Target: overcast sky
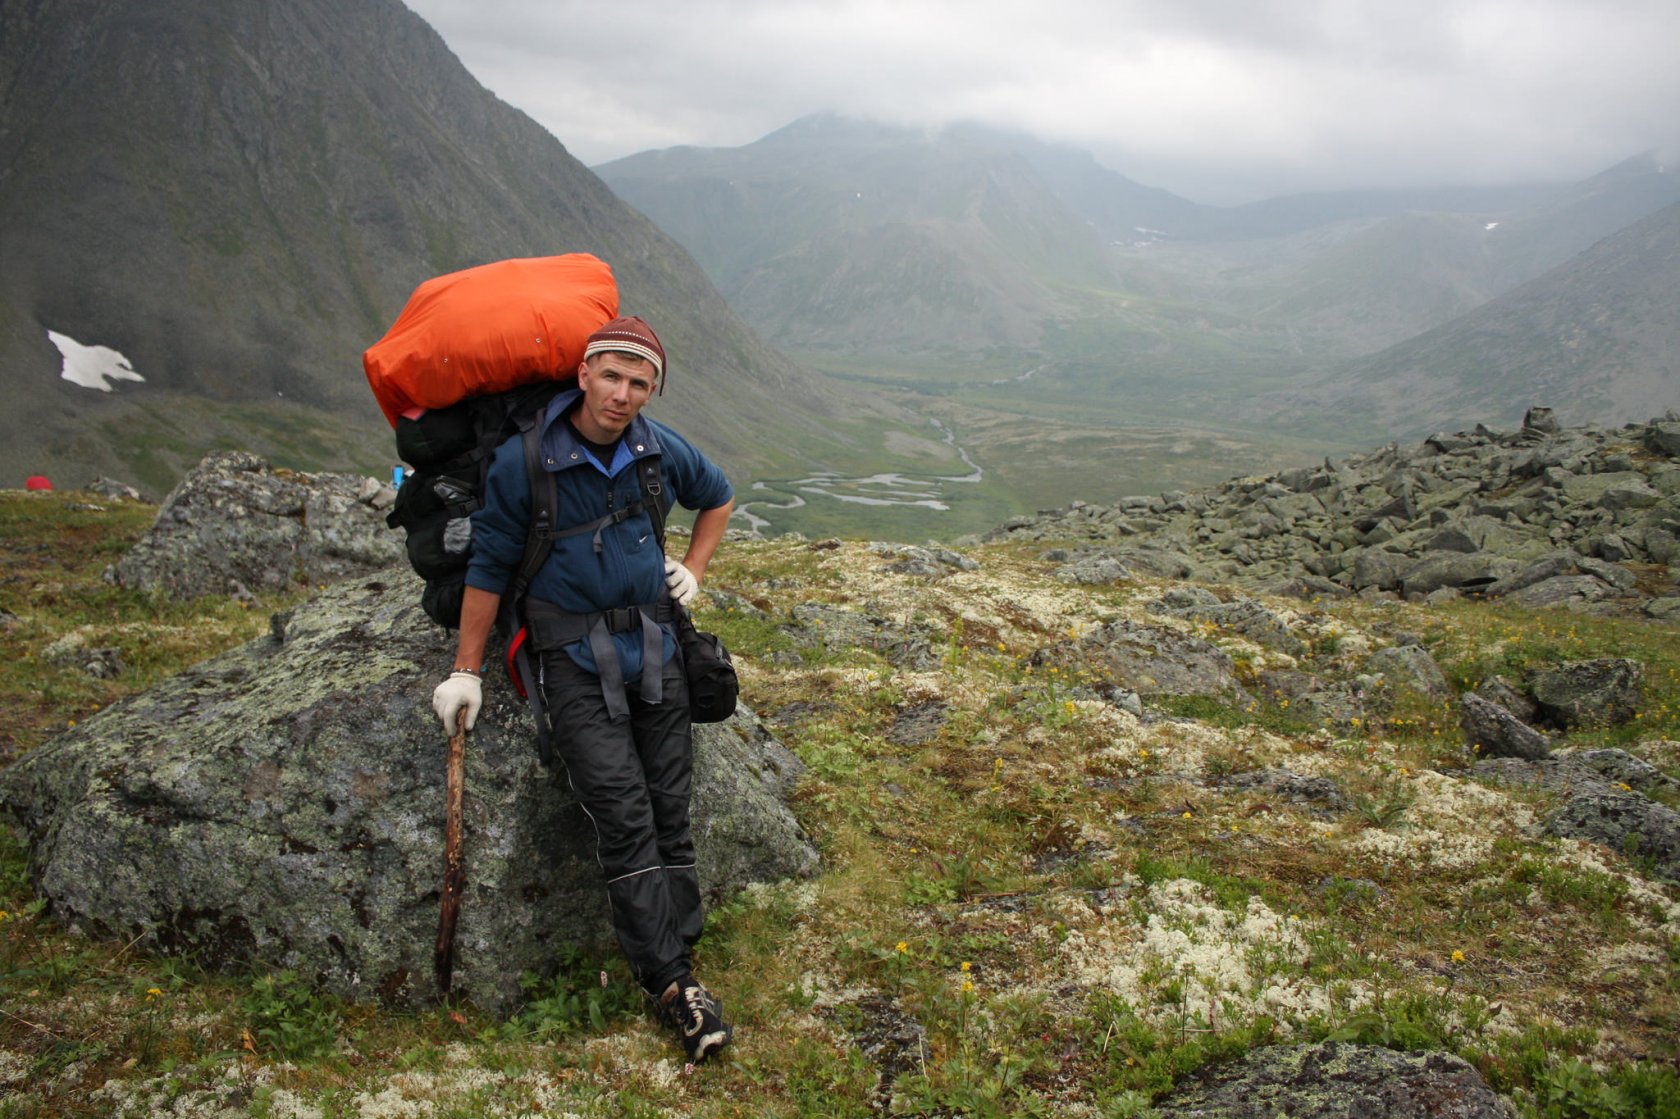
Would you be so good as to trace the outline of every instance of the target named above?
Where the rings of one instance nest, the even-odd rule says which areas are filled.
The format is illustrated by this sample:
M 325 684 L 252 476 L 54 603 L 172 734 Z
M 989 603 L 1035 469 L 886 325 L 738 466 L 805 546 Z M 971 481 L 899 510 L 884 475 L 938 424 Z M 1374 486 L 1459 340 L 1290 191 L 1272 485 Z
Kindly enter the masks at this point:
M 655 147 L 744 145 L 806 114 L 825 110 L 917 126 L 972 119 L 1012 127 L 1089 150 L 1115 171 L 1203 202 L 1229 203 L 1298 190 L 1580 179 L 1647 149 L 1673 161 L 1680 144 L 1680 0 L 872 0 L 405 0 L 438 31 L 481 83 L 546 126 L 576 157 L 591 165 Z

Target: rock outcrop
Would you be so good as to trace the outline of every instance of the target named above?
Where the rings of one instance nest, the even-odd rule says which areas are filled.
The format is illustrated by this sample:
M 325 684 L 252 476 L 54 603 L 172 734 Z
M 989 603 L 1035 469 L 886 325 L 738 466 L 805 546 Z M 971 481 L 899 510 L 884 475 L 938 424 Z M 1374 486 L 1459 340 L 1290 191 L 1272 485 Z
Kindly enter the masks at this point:
M 1233 480 L 1205 491 L 1128 497 L 1109 507 L 1076 501 L 1066 508 L 1011 519 L 984 536 L 984 540 L 1041 541 L 1060 545 L 1046 557 L 1063 564 L 1058 576 L 1083 581 L 1117 580 L 1128 570 L 1312 596 L 1337 593 L 1388 594 L 1415 600 L 1476 594 L 1534 605 L 1673 616 L 1680 602 L 1680 416 L 1617 429 L 1560 428 L 1548 410 L 1536 408 L 1520 431 L 1438 434 L 1409 449 L 1395 445 L 1337 463 Z
M 1543 822 L 1550 835 L 1590 841 L 1648 861 L 1653 875 L 1672 883 L 1680 883 L 1680 814 L 1646 794 L 1672 786 L 1671 780 L 1654 766 L 1620 749 L 1600 749 L 1534 759 L 1494 758 L 1477 763 L 1476 776 L 1493 784 L 1538 786 L 1558 794 L 1558 804 Z
M 377 571 L 404 558 L 403 535 L 385 526 L 384 512 L 394 499 L 393 491 L 378 480 L 339 474 L 303 474 L 271 467 L 263 458 L 244 452 L 227 452 L 208 456 L 167 496 L 150 531 L 107 574 L 121 586 L 163 590 L 173 598 L 280 591 L 306 585 L 320 585 Z
M 345 998 L 419 1005 L 435 994 L 432 965 L 441 884 L 446 740 L 429 705 L 431 686 L 448 671 L 449 641 L 420 613 L 420 582 L 404 567 L 338 585 L 276 622 L 272 633 L 106 709 L 0 772 L 0 805 L 28 830 L 36 890 L 66 924 L 110 931 L 160 949 L 190 952 L 207 965 L 282 966 Z M 521 972 L 552 970 L 558 948 L 573 941 L 611 943 L 589 823 L 560 779 L 538 765 L 524 704 L 498 680 L 468 740 L 465 875 L 456 946 L 455 989 L 493 1012 L 515 1005 Z M 728 722 L 697 729 L 693 804 L 704 890 L 713 898 L 748 883 L 813 873 L 818 857 L 782 801 L 801 767 L 744 709 Z
M 1515 1119 L 1515 1108 L 1491 1088 L 1472 1066 L 1454 1055 L 1438 1052 L 1404 1053 L 1381 1047 L 1329 1042 L 1307 1046 L 1271 1046 L 1253 1050 L 1238 1061 L 1210 1066 L 1193 1074 L 1153 1107 L 1163 1119 L 1217 1116 L 1221 1119 L 1371 1119 Z

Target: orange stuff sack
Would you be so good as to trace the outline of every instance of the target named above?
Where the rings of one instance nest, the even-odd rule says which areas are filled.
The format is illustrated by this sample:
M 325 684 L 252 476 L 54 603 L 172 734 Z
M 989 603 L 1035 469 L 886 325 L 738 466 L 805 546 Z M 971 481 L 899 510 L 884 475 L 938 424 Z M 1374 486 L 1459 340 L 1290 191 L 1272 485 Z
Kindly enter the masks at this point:
M 445 408 L 464 399 L 573 373 L 580 363 L 588 336 L 618 314 L 618 294 L 610 266 L 590 254 L 504 260 L 440 276 L 419 285 L 384 338 L 363 353 L 363 367 L 376 399 L 392 427 L 406 410 Z

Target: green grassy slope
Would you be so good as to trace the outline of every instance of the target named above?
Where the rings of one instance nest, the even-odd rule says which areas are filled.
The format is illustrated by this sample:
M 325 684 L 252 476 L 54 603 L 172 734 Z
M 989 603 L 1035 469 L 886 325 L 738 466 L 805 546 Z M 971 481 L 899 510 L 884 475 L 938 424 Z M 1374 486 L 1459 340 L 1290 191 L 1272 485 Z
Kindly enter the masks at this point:
M 1318 726 L 1280 702 L 1159 701 L 1141 721 L 1096 698 L 1094 667 L 1033 658 L 1108 620 L 1134 618 L 1167 584 L 1059 587 L 1044 561 L 1001 546 L 971 550 L 981 569 L 929 583 L 855 542 L 822 546 L 728 543 L 708 575 L 715 596 L 700 617 L 736 651 L 747 701 L 808 767 L 793 808 L 824 854 L 821 877 L 748 890 L 712 912 L 699 963 L 738 1026 L 726 1059 L 686 1072 L 607 946 L 579 945 L 505 1023 L 458 1004 L 407 1014 L 327 1000 L 290 972 L 219 973 L 57 926 L 28 886 L 27 851 L 0 827 L 0 1114 L 9 1119 L 154 1114 L 511 1116 L 538 1113 L 790 1116 L 1099 1114 L 1136 1117 L 1192 1070 L 1263 1044 L 1329 1038 L 1463 1055 L 1529 1119 L 1674 1115 L 1680 1107 L 1680 892 L 1650 878 L 1637 856 L 1534 836 L 1550 794 L 1504 793 L 1465 778 L 1471 760 L 1449 710 L 1412 698 L 1350 725 Z M 171 607 L 104 586 L 98 572 L 144 529 L 151 508 L 0 490 L 0 685 L 9 711 L 0 763 L 151 679 L 263 630 L 276 600 Z M 1576 731 L 1566 746 L 1619 745 L 1680 776 L 1680 637 L 1652 623 L 1464 605 L 1434 611 L 1384 603 L 1275 604 L 1307 647 L 1299 667 L 1351 680 L 1369 650 L 1403 631 L 1422 641 L 1458 688 L 1535 663 L 1610 654 L 1641 659 L 1650 685 L 1630 728 Z M 859 609 L 923 628 L 932 655 L 925 669 L 898 669 L 871 650 L 798 637 L 787 627 L 794 609 Z M 1349 801 L 1333 813 L 1217 783 L 1222 776 L 1269 765 L 1334 779 Z M 120 649 L 131 671 L 103 683 L 43 660 L 43 647 L 71 632 Z M 1199 631 L 1252 674 L 1277 656 L 1215 626 Z

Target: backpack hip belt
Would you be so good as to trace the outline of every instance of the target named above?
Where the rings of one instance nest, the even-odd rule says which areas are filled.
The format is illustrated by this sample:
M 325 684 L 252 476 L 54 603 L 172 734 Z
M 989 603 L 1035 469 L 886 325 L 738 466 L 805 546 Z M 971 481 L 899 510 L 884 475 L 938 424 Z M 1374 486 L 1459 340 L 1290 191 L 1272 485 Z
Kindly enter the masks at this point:
M 664 631 L 661 624 L 675 621 L 676 612 L 669 600 L 584 614 L 570 612 L 537 597 L 527 596 L 524 606 L 532 647 L 539 652 L 560 650 L 586 639 L 596 663 L 608 715 L 615 720 L 629 715 L 625 698 L 623 671 L 611 634 L 639 631 L 642 638 L 642 668 L 639 694 L 644 703 L 657 704 L 663 699 L 662 676 Z

